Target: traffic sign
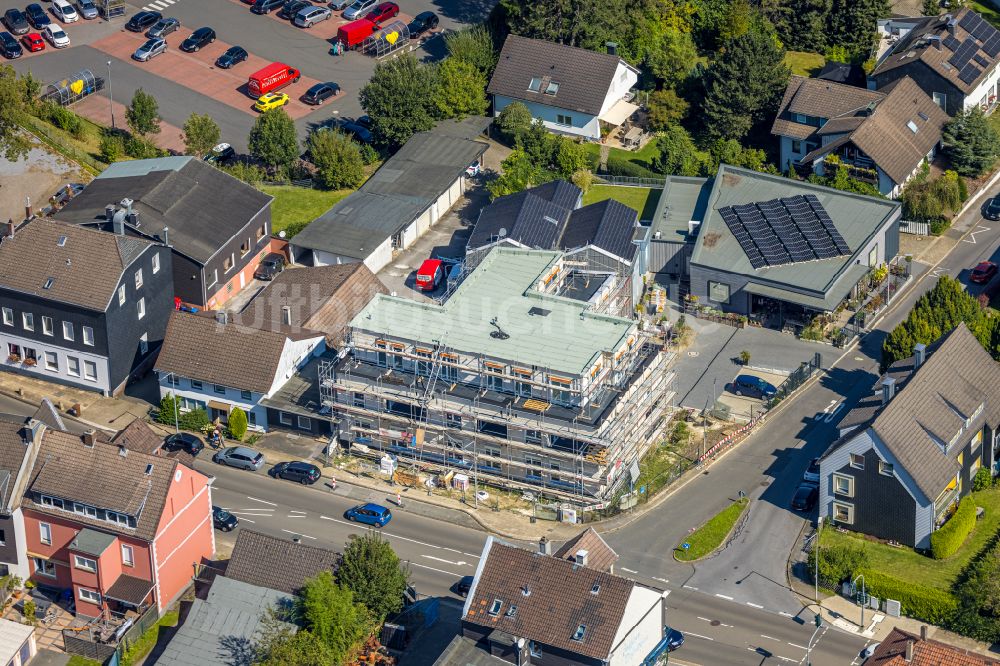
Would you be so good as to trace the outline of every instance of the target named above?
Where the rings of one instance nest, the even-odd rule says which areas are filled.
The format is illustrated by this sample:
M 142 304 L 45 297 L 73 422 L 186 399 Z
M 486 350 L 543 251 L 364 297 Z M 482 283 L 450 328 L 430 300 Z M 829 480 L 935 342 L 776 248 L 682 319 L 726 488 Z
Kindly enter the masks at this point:
M 686 542 L 682 544 L 682 548 L 686 550 L 690 549 L 690 543 L 688 542 Z

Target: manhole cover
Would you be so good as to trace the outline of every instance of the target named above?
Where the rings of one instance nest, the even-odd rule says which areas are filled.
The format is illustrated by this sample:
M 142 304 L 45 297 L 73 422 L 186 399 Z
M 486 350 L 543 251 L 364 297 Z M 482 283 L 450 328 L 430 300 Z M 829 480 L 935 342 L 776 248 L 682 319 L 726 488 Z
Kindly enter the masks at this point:
M 699 356 L 699 352 L 695 351 L 690 351 L 686 353 L 690 357 L 695 357 Z
M 716 627 L 714 626 L 719 626 L 721 623 L 721 621 L 717 620 L 712 620 L 710 623 L 711 626 Z
M 763 487 L 766 487 L 770 485 L 770 482 L 765 480 L 766 481 L 763 481 L 759 484 Z

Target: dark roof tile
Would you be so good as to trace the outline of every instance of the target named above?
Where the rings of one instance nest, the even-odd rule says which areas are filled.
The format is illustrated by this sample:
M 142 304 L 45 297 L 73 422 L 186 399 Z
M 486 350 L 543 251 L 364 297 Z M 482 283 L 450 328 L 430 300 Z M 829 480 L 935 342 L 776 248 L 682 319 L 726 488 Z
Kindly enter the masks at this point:
M 872 655 L 865 662 L 866 666 L 1000 666 L 1000 661 L 986 656 L 970 652 L 964 649 L 934 640 L 922 640 L 918 635 L 914 635 L 894 627 L 891 632 L 878 646 Z M 913 641 L 913 650 L 912 661 L 905 660 L 907 643 Z
M 587 567 L 610 573 L 619 556 L 606 542 L 594 528 L 589 528 L 568 541 L 555 553 L 555 557 L 575 562 L 576 554 L 582 550 L 587 550 Z
M 228 578 L 294 595 L 303 585 L 305 580 L 325 571 L 335 574 L 340 562 L 340 556 L 337 552 L 267 535 L 244 528 L 240 531 L 225 573 Z

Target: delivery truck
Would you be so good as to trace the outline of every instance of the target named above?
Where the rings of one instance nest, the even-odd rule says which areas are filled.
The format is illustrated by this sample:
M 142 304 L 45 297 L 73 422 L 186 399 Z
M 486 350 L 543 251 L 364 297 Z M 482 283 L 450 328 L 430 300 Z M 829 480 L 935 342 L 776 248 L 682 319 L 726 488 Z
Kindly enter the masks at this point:
M 376 24 L 367 19 L 358 19 L 340 27 L 338 31 L 337 38 L 345 50 L 356 48 L 362 44 L 376 29 Z
M 299 80 L 301 76 L 299 70 L 279 62 L 275 62 L 250 75 L 248 82 L 248 92 L 251 97 L 257 98 L 264 94 L 280 89 Z

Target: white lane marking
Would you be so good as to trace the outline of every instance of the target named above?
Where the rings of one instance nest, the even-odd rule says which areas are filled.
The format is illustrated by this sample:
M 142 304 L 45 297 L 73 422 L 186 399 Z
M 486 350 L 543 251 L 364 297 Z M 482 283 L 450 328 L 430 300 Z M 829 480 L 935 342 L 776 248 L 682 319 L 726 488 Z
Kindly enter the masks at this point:
M 699 589 L 696 587 L 690 586 L 686 584 L 682 586 L 684 587 L 684 588 L 697 591 Z
M 442 547 L 443 550 L 447 550 L 448 551 L 457 553 L 461 554 L 461 551 L 458 550 L 453 548 L 446 547 Z
M 308 516 L 302 515 L 289 515 L 285 517 L 287 518 L 285 519 L 292 519 L 305 518 Z
M 634 574 L 638 573 L 637 571 L 622 567 L 622 571 L 623 571 Z
M 272 517 L 274 514 L 271 512 L 263 512 L 263 513 L 259 510 L 242 510 L 224 509 L 227 511 L 235 515 L 246 515 L 262 517 Z
M 665 583 L 669 583 L 669 580 L 664 578 L 658 577 L 652 577 L 653 580 L 656 580 Z
M 713 638 L 701 635 L 691 632 L 684 632 L 686 636 L 691 636 L 699 638 L 710 641 L 714 641 L 715 639 Z
M 247 496 L 247 499 L 265 504 L 267 504 L 273 506 L 278 506 L 276 503 L 261 499 L 250 496 Z
M 247 522 L 253 524 L 256 522 L 247 518 L 243 517 L 244 518 L 240 518 L 240 522 Z
M 461 577 L 463 574 L 456 573 L 443 570 L 428 566 L 413 562 L 408 562 L 412 566 L 422 568 L 455 577 Z
M 750 602 L 746 602 L 745 601 L 746 605 L 759 609 L 765 608 L 761 605 L 754 603 Z
M 791 618 L 791 617 L 795 617 L 794 616 L 793 614 L 782 611 L 779 611 L 779 615 L 780 615 Z
M 782 661 L 793 663 L 798 663 L 799 660 L 796 660 L 785 657 L 778 655 L 772 655 L 776 658 Z
M 301 537 L 315 540 L 317 538 L 316 537 L 288 530 L 282 528 L 281 531 L 297 536 Z
M 821 421 L 824 417 L 828 415 L 831 408 L 835 405 L 837 401 L 834 398 L 824 409 L 821 414 L 817 414 L 816 419 L 817 422 Z
M 714 596 L 727 600 L 732 601 L 734 600 L 733 597 L 725 595 L 716 592 Z
M 841 402 L 829 413 L 823 421 L 828 423 L 832 421 L 832 420 L 843 407 L 843 402 Z
M 446 549 L 441 546 L 394 534 L 387 532 L 381 532 L 384 536 L 398 539 L 414 543 L 436 549 L 443 550 Z M 330 517 L 321 514 L 319 518 L 349 526 L 364 529 L 363 525 Z M 461 554 L 478 559 L 481 556 L 468 553 Z
M 707 622 L 711 622 L 712 621 L 708 618 L 701 616 L 697 616 L 697 619 L 702 620 Z
M 808 651 L 809 649 L 810 648 L 806 647 L 789 642 L 787 644 L 792 647 Z
M 982 225 L 978 225 L 974 231 L 968 233 L 967 237 L 962 239 L 962 242 L 965 242 L 973 244 L 977 244 L 977 241 L 975 237 L 977 233 L 984 233 L 990 231 L 991 229 Z
M 761 634 L 760 636 L 763 638 L 780 642 L 780 639 L 772 637 L 767 635 Z
M 467 562 L 461 561 L 456 562 L 424 554 L 421 554 L 421 557 L 444 563 L 458 566 L 465 565 Z
M 289 513 L 294 514 L 302 514 L 304 515 L 308 512 L 297 510 L 289 510 Z
M 480 555 L 465 552 L 461 553 L 466 556 L 473 557 L 477 559 L 481 558 L 480 557 Z

